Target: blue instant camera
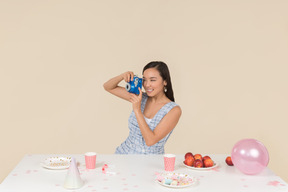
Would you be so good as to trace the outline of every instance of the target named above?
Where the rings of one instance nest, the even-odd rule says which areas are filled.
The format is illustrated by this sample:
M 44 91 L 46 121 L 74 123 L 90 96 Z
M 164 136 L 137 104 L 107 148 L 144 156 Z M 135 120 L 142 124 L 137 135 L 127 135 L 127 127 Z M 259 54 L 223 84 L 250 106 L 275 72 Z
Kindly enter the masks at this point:
M 140 78 L 136 76 L 134 76 L 133 81 L 128 82 L 126 85 L 126 90 L 131 93 L 138 94 L 139 94 L 139 92 L 138 88 L 139 86 L 141 90 L 142 88 L 142 78 Z

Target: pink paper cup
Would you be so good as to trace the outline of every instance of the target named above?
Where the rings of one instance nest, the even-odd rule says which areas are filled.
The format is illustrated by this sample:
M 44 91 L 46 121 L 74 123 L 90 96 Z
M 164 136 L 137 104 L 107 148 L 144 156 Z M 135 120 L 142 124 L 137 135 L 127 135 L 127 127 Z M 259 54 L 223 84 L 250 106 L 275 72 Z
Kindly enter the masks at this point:
M 96 163 L 96 153 L 94 152 L 88 152 L 86 153 L 85 154 L 85 160 L 86 168 L 89 169 L 95 169 Z
M 164 157 L 164 165 L 165 171 L 174 171 L 175 163 L 176 156 L 173 154 L 165 154 Z

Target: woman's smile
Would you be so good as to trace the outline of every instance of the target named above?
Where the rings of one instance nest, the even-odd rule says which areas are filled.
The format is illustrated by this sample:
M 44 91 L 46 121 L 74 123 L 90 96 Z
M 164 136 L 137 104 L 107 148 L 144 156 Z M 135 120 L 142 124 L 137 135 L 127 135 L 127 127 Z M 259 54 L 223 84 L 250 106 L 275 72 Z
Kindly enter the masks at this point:
M 154 89 L 149 88 L 147 89 L 145 89 L 148 94 L 154 91 L 152 90 Z

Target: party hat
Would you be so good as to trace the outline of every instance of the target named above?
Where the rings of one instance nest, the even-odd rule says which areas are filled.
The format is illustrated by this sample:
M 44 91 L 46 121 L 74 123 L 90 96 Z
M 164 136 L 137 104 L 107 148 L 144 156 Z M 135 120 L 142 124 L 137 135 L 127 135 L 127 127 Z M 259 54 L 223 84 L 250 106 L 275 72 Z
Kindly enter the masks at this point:
M 68 189 L 76 189 L 82 187 L 84 183 L 80 176 L 80 174 L 75 160 L 72 156 L 70 166 L 68 170 L 64 184 L 64 187 Z

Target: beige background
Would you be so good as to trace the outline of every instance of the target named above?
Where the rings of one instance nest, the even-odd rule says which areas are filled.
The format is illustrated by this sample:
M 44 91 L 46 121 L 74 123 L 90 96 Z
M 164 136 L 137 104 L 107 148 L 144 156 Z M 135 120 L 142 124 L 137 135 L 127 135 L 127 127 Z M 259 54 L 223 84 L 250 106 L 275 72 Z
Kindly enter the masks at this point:
M 108 94 L 102 87 L 103 83 L 111 77 L 126 71 L 131 70 L 140 75 L 144 65 L 152 60 L 163 60 L 170 66 L 176 101 L 182 108 L 183 114 L 179 123 L 166 146 L 166 152 L 183 153 L 189 151 L 206 154 L 215 153 L 230 153 L 235 143 L 243 138 L 254 138 L 261 141 L 268 149 L 270 156 L 269 168 L 288 182 L 287 126 L 288 104 L 287 74 L 288 68 L 288 2 L 284 0 L 248 0 L 240 1 L 220 0 L 192 1 L 154 0 L 137 1 L 133 0 L 110 0 L 96 1 L 54 0 L 50 1 L 28 0 L 0 1 L 0 126 L 1 130 L 0 143 L 0 183 L 26 154 L 41 153 L 83 153 L 89 151 L 95 151 L 99 153 L 114 153 L 115 147 L 126 138 L 128 133 L 127 120 L 131 110 L 131 104 Z

